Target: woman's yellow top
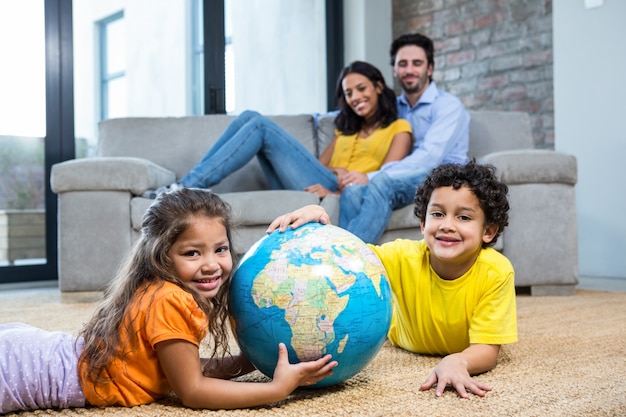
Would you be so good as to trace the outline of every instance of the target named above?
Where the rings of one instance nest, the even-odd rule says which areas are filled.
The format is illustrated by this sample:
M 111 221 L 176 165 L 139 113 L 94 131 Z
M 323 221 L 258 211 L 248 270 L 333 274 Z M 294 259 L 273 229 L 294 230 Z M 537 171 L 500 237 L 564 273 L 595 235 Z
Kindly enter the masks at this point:
M 377 128 L 368 138 L 358 138 L 358 132 L 352 135 L 346 136 L 336 130 L 337 141 L 329 164 L 329 168 L 344 168 L 350 171 L 357 171 L 362 173 L 366 173 L 379 170 L 383 163 L 386 157 L 392 142 L 396 134 L 404 132 L 412 133 L 411 127 L 409 122 L 403 119 L 397 119 L 385 128 Z

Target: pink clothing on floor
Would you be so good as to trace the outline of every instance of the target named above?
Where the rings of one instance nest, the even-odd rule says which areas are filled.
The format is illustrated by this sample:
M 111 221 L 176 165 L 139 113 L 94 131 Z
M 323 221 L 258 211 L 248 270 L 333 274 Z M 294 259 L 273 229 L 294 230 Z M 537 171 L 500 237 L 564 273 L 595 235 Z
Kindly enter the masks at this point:
M 70 334 L 61 332 L 51 332 L 20 323 L 0 324 L 0 414 L 21 410 L 80 407 L 85 406 L 85 398 L 78 378 L 77 365 L 82 343 L 75 343 L 76 338 Z

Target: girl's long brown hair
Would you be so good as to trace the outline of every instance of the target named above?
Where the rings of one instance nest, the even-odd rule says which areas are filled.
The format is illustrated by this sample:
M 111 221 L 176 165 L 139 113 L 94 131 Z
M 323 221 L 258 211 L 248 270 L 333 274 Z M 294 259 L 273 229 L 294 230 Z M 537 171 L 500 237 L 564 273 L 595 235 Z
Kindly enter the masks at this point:
M 180 235 L 187 229 L 195 217 L 202 216 L 220 219 L 226 229 L 234 265 L 236 261 L 232 244 L 230 206 L 215 194 L 208 190 L 184 188 L 178 191 L 160 194 L 143 216 L 141 236 L 127 259 L 105 292 L 103 300 L 92 317 L 84 326 L 78 335 L 85 340 L 80 360 L 86 364 L 84 377 L 93 382 L 104 381 L 106 367 L 114 357 L 121 357 L 132 348 L 132 341 L 121 339 L 121 327 L 129 305 L 134 297 L 142 297 L 146 294 L 140 294 L 142 285 L 148 282 L 171 282 L 190 293 L 208 318 L 208 331 L 211 336 L 211 359 L 219 354 L 229 354 L 227 312 L 230 275 L 214 298 L 204 299 L 186 287 L 172 272 L 172 262 L 168 255 L 169 250 Z

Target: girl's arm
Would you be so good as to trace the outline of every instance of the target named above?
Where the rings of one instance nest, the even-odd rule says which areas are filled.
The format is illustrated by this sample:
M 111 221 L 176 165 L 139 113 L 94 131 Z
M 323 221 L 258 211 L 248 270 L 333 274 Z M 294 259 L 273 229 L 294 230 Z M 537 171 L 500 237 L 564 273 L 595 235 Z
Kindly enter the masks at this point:
M 268 382 L 239 382 L 204 376 L 198 348 L 194 344 L 181 340 L 170 340 L 155 344 L 161 366 L 172 389 L 185 406 L 193 408 L 223 409 L 246 408 L 277 402 L 283 400 L 297 387 L 303 385 L 313 385 L 328 376 L 332 375 L 332 369 L 338 364 L 328 355 L 315 361 L 292 364 L 288 362 L 287 350 L 283 343 L 279 345 L 279 357 L 272 381 Z
M 256 369 L 252 363 L 242 354 L 225 357 L 224 359 L 210 358 L 212 359 L 201 358 L 201 364 L 204 376 L 223 379 L 228 379 L 244 375 L 253 371 Z
M 391 145 L 383 163 L 383 165 L 389 162 L 398 161 L 402 159 L 411 153 L 413 146 L 413 135 L 409 132 L 398 132 L 394 137 L 392 141 Z

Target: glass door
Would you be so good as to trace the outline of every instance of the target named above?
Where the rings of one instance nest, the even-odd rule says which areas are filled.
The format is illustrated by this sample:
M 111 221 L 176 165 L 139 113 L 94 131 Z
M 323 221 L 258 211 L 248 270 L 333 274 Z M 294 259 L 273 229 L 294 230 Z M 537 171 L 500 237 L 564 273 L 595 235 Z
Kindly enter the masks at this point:
M 25 0 L 13 2 L 5 1 L 0 3 L 0 48 L 4 61 L 0 68 L 0 141 L 0 267 L 46 264 L 45 189 L 45 172 L 46 102 L 44 1 L 40 0 Z
M 71 89 L 67 61 L 71 62 L 72 48 L 61 48 L 61 43 L 71 37 L 71 26 L 67 26 L 68 16 L 71 22 L 71 0 L 5 0 L 0 3 L 0 49 L 3 59 L 0 69 L 0 177 L 0 284 L 36 281 L 52 281 L 57 279 L 56 214 L 56 199 L 50 190 L 49 174 L 52 164 L 74 157 L 73 132 L 66 121 L 73 119 L 73 102 L 66 100 Z

